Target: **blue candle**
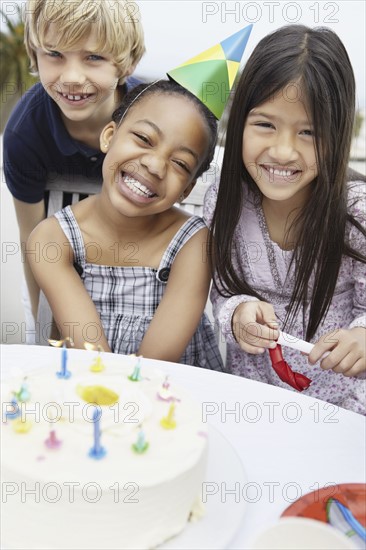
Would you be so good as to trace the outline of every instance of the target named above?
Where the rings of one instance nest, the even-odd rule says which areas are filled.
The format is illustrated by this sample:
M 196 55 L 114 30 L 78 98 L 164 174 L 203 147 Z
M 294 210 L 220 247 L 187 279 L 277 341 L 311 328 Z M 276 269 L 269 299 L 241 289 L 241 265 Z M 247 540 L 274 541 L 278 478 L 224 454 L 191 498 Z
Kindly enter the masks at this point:
M 22 382 L 20 389 L 16 392 L 12 392 L 15 394 L 14 395 L 19 402 L 25 402 L 29 401 L 30 397 L 30 393 L 29 392 L 28 387 L 25 381 L 26 379 L 26 377 L 25 376 L 23 383 Z
M 21 415 L 21 413 L 17 400 L 14 398 L 12 398 L 11 401 L 11 407 L 12 407 L 10 411 L 7 411 L 5 415 L 6 419 L 13 420 L 17 418 Z
M 27 384 L 24 382 L 21 386 L 18 396 L 19 401 L 24 402 L 25 402 L 29 401 L 30 397 L 30 395 Z
M 106 455 L 106 451 L 104 447 L 101 446 L 100 441 L 100 425 L 101 409 L 96 407 L 93 414 L 94 432 L 94 446 L 90 449 L 89 454 L 90 457 L 98 460 L 102 458 Z
M 66 339 L 63 343 L 62 349 L 61 362 L 61 371 L 60 371 L 56 373 L 58 377 L 58 378 L 62 378 L 66 379 L 70 378 L 71 374 L 71 372 L 67 370 L 67 362 L 68 358 L 66 344 Z
M 134 369 L 131 375 L 129 376 L 128 377 L 129 380 L 134 382 L 143 380 L 142 379 L 141 374 L 141 357 L 139 357 L 138 360 L 138 362 L 134 368 Z
M 145 452 L 149 446 L 149 444 L 146 440 L 145 435 L 143 430 L 141 429 L 138 434 L 136 443 L 131 446 L 136 453 L 141 454 Z

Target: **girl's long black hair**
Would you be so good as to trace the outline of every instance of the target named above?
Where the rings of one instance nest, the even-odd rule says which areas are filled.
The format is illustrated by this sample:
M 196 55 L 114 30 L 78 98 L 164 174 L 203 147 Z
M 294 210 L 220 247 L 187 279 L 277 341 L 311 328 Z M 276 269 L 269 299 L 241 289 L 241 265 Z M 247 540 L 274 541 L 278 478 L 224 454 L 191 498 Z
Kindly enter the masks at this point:
M 291 25 L 277 30 L 260 41 L 247 62 L 237 86 L 230 112 L 221 177 L 209 245 L 211 262 L 217 278 L 216 288 L 224 296 L 248 294 L 264 300 L 248 283 L 241 272 L 234 270 L 231 256 L 235 246 L 234 233 L 240 217 L 244 198 L 243 185 L 248 185 L 252 193 L 261 193 L 246 169 L 242 159 L 242 137 L 247 116 L 252 109 L 273 97 L 290 83 L 298 82 L 304 95 L 303 99 L 314 127 L 318 174 L 311 186 L 311 195 L 306 205 L 298 215 L 293 225 L 297 239 L 292 260 L 296 267 L 295 283 L 284 326 L 294 319 L 300 307 L 310 300 L 310 312 L 306 338 L 311 340 L 329 307 L 333 296 L 343 254 L 362 262 L 366 261 L 365 255 L 349 246 L 346 237 L 346 223 L 350 223 L 366 236 L 366 232 L 358 221 L 347 212 L 347 174 L 355 111 L 355 81 L 349 57 L 341 41 L 334 32 L 326 28 L 313 29 L 300 25 Z M 308 285 L 311 275 L 315 275 L 312 294 L 308 296 Z

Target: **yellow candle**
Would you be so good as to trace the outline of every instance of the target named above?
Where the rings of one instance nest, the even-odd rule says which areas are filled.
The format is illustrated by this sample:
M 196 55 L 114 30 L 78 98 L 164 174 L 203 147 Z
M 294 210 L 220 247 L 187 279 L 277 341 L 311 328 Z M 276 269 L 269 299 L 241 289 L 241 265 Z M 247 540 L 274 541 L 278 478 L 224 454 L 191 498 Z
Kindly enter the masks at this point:
M 26 420 L 22 421 L 21 417 L 19 417 L 12 421 L 12 425 L 15 432 L 18 433 L 25 433 L 29 432 L 32 426 L 31 422 Z
M 176 404 L 172 403 L 169 408 L 169 410 L 167 416 L 162 418 L 160 422 L 161 426 L 165 429 L 174 429 L 176 426 L 176 422 L 174 418 L 175 409 L 175 405 Z
M 90 368 L 90 371 L 95 372 L 100 372 L 104 370 L 105 368 L 105 366 L 100 355 L 98 355 L 95 359 Z

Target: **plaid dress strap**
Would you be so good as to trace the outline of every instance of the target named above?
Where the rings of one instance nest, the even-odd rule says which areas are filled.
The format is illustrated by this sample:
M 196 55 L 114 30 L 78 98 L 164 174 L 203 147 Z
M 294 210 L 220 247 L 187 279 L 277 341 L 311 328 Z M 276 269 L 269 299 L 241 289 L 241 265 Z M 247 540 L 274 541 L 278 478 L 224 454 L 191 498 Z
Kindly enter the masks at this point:
M 67 238 L 74 252 L 74 264 L 77 270 L 79 265 L 83 270 L 86 263 L 86 258 L 84 242 L 79 226 L 70 206 L 68 206 L 54 214 Z
M 195 216 L 191 216 L 180 228 L 171 241 L 163 255 L 157 272 L 156 277 L 161 283 L 167 283 L 171 267 L 177 254 L 187 241 L 192 237 L 200 230 L 206 226 L 202 218 Z

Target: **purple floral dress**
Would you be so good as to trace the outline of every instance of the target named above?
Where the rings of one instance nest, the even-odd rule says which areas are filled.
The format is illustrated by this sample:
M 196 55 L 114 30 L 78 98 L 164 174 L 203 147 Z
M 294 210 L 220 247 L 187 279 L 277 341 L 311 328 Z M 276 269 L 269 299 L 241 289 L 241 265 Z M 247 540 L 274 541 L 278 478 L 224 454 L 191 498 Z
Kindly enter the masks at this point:
M 236 229 L 234 238 L 235 248 L 232 257 L 234 267 L 245 276 L 248 282 L 265 300 L 273 305 L 279 321 L 284 320 L 294 285 L 294 268 L 289 269 L 292 252 L 283 250 L 270 238 L 260 201 L 247 190 L 240 219 Z M 313 338 L 313 344 L 324 334 L 341 328 L 366 327 L 366 265 L 344 256 L 342 262 L 334 295 L 328 312 Z M 366 414 L 366 382 L 364 373 L 356 377 L 349 377 L 321 369 L 318 363 L 312 366 L 308 363 L 307 358 L 297 351 L 283 347 L 284 358 L 293 369 L 311 378 L 312 382 L 310 387 L 302 393 L 314 397 L 362 414 Z M 227 354 L 226 367 L 227 372 L 288 389 L 292 389 L 280 380 L 272 368 L 268 353 L 257 355 L 249 354 L 241 350 L 234 337 L 231 328 L 231 322 L 234 311 L 240 303 L 257 299 L 247 295 L 242 295 L 224 298 L 213 287 L 211 297 L 215 319 L 225 337 L 227 344 Z M 365 184 L 361 182 L 353 182 L 349 187 L 349 210 L 365 227 L 366 195 Z M 309 315 L 309 307 L 300 308 L 298 315 L 291 326 L 286 328 L 286 332 L 297 338 L 304 339 Z M 205 197 L 204 216 L 206 223 L 210 225 L 215 207 L 217 194 L 217 182 L 208 189 Z M 349 241 L 353 248 L 360 250 L 365 254 L 365 238 L 354 226 L 350 226 L 347 233 Z M 310 290 L 314 281 L 309 280 Z

